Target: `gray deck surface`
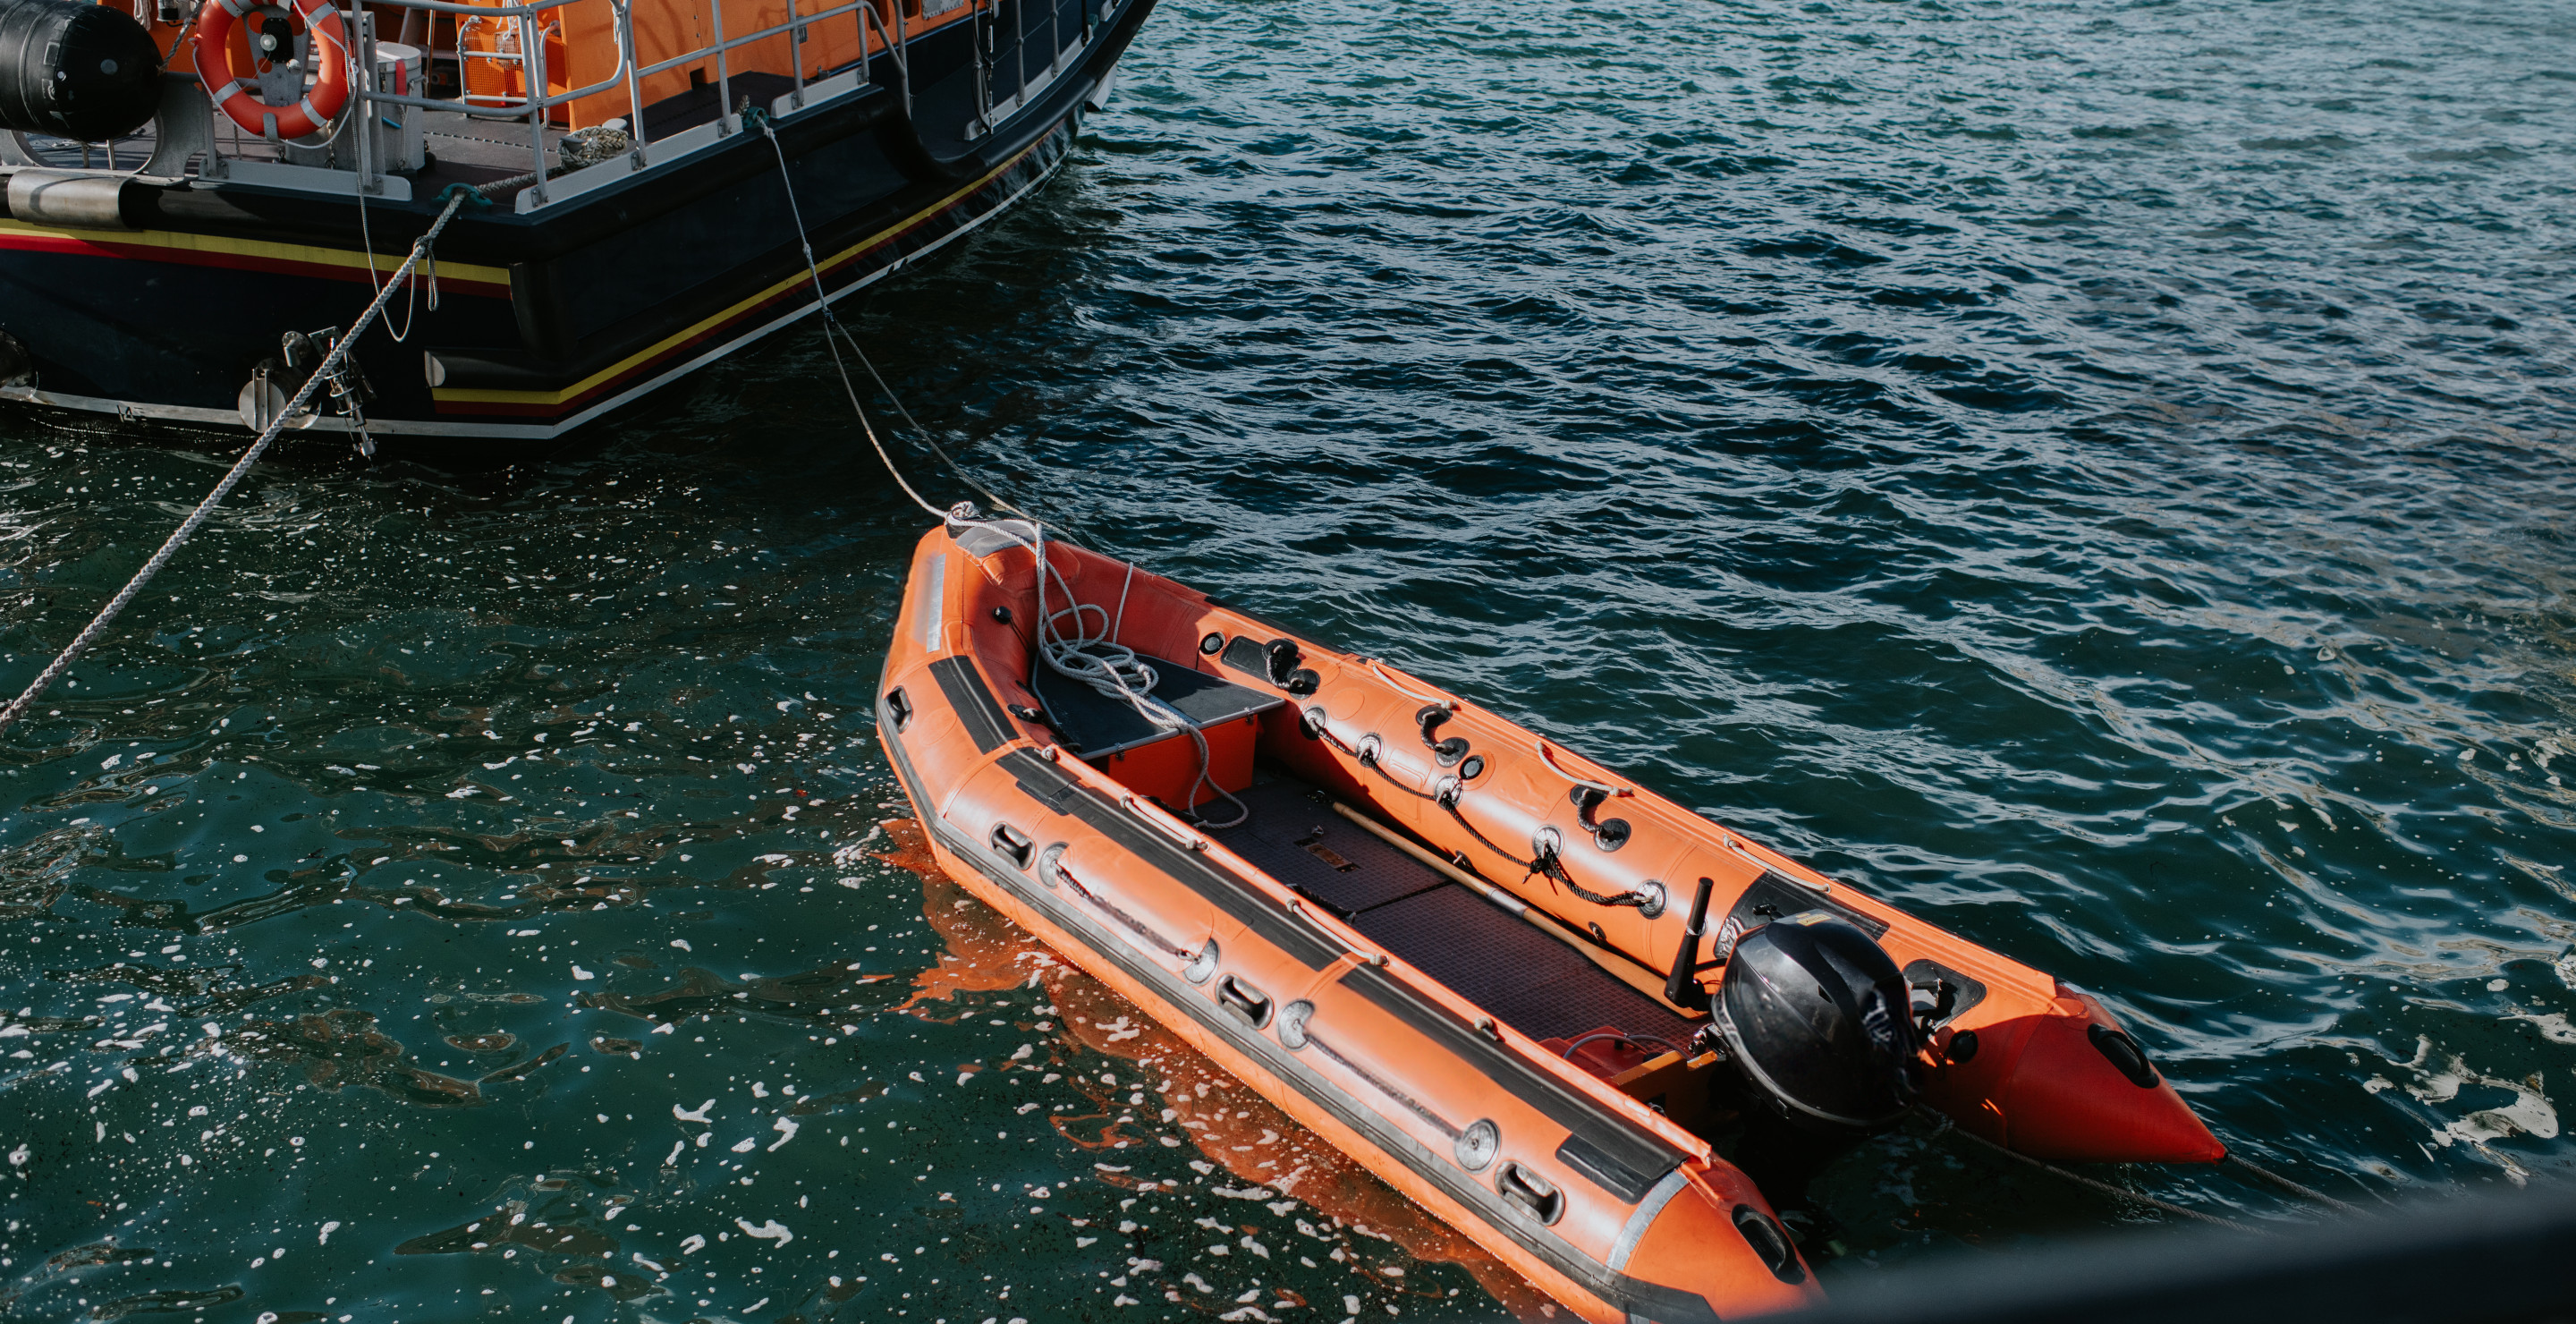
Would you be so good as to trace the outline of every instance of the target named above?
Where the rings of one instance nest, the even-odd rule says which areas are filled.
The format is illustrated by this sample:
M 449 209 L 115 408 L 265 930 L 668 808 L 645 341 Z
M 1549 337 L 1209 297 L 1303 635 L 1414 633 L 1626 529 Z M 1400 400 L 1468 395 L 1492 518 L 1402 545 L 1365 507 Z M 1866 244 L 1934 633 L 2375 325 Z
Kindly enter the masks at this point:
M 1682 1048 L 1696 1027 L 1678 1012 L 1604 972 L 1574 950 L 1334 813 L 1328 796 L 1302 783 L 1284 779 L 1261 782 L 1239 796 L 1252 814 L 1244 825 L 1210 834 L 1275 878 L 1336 912 L 1373 941 L 1524 1034 L 1538 1039 L 1567 1038 L 1608 1027 Z

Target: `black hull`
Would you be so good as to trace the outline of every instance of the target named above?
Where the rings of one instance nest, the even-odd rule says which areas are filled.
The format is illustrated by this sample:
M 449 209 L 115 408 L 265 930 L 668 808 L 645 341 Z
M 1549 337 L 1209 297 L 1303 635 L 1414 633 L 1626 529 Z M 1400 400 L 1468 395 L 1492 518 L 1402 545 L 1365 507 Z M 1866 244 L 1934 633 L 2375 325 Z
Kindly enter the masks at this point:
M 1024 105 L 1017 53 L 1006 39 L 983 71 L 973 54 L 980 17 L 915 38 L 909 52 L 914 88 L 908 115 L 894 58 L 880 54 L 854 86 L 776 119 L 777 145 L 756 127 L 599 185 L 602 167 L 549 184 L 592 187 L 524 213 L 500 205 L 461 212 L 437 244 L 440 308 L 415 307 L 407 336 L 401 296 L 354 350 L 374 392 L 368 428 L 387 457 L 451 461 L 514 454 L 598 420 L 817 309 L 779 161 L 782 152 L 828 293 L 837 299 L 941 248 L 1029 195 L 1064 162 L 1086 103 L 1095 102 L 1154 0 L 1122 0 L 1083 42 L 1079 0 L 1066 0 L 1054 26 L 1069 37 L 1052 81 L 1039 78 L 1050 51 L 1033 44 Z M 0 225 L 0 328 L 27 346 L 32 380 L 0 389 L 0 400 L 185 427 L 242 433 L 241 389 L 288 332 L 347 326 L 373 295 L 366 252 L 388 270 L 441 206 L 436 187 L 421 183 L 410 201 L 356 200 L 197 180 L 171 185 L 129 179 L 117 200 L 126 229 L 79 231 L 11 221 Z M 788 79 L 738 76 L 733 90 L 759 106 L 790 91 Z M 990 80 L 998 123 L 981 133 L 979 75 Z M 664 104 L 666 112 L 714 121 L 712 88 L 698 106 Z M 326 409 L 308 434 L 345 429 Z M 1034 43 L 1052 26 L 1042 11 L 1028 18 Z

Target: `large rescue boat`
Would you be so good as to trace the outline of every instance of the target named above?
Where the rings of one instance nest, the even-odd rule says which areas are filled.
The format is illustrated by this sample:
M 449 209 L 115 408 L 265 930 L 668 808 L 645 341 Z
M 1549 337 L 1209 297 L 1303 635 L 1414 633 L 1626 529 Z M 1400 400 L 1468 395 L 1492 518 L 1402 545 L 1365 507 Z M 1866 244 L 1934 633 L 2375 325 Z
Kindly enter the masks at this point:
M 2226 1152 L 2096 998 L 1896 910 L 1386 663 L 1334 651 L 1024 523 L 956 518 L 919 543 L 877 703 L 881 739 L 940 863 L 975 894 L 1136 1003 L 1269 1099 L 1588 1320 L 1674 1324 L 1798 1308 L 1820 1293 L 1779 1213 L 1821 1161 L 1922 1105 L 2013 1151 L 2046 1160 L 2217 1162 Z
M 1066 159 L 1081 111 L 1105 102 L 1117 63 L 1154 0 L 114 0 L 0 0 L 0 400 L 196 428 L 261 430 L 291 399 L 458 186 L 477 189 L 476 204 L 449 224 L 410 296 L 397 298 L 299 425 L 380 442 L 397 455 L 453 460 L 479 450 L 506 458 L 629 403 L 815 309 L 817 280 L 834 300 L 938 249 L 1032 192 Z

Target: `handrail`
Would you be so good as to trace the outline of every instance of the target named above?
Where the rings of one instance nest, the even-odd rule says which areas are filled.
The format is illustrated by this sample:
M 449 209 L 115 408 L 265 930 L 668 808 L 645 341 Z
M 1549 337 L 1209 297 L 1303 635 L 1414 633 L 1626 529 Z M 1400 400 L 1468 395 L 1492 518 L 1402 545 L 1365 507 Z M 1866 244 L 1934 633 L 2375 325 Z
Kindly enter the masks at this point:
M 645 80 L 713 57 L 716 67 L 718 138 L 729 136 L 740 128 L 731 94 L 732 52 L 785 36 L 789 41 L 791 92 L 784 104 L 802 110 L 812 85 L 805 67 L 805 38 L 815 26 L 853 17 L 858 39 L 856 56 L 827 73 L 834 80 L 854 73 L 862 84 L 874 81 L 872 65 L 879 56 L 891 56 L 905 115 L 911 112 L 910 34 L 924 19 L 899 12 L 890 21 L 875 0 L 847 0 L 808 14 L 798 12 L 799 0 L 788 0 L 786 21 L 737 35 L 725 32 L 724 0 L 708 0 L 713 41 L 648 65 L 640 59 L 631 0 L 610 0 L 616 66 L 597 81 L 557 92 L 549 86 L 546 19 L 583 0 L 512 0 L 508 3 L 471 3 L 466 0 L 370 0 L 370 6 L 453 16 L 460 21 L 454 50 L 441 53 L 433 37 L 423 53 L 455 60 L 461 83 L 468 68 L 479 62 L 517 69 L 523 91 L 473 92 L 461 86 L 452 98 L 376 89 L 372 68 L 352 80 L 352 113 L 365 116 L 371 107 L 404 107 L 460 115 L 472 121 L 529 124 L 533 180 L 526 205 L 544 206 L 549 173 L 546 130 L 556 107 L 625 89 L 632 168 L 645 169 L 653 146 L 644 129 Z M 506 35 L 515 28 L 517 50 L 468 50 L 465 36 L 487 22 Z M 355 149 L 362 190 L 373 190 L 383 167 L 371 133 Z M 998 0 L 969 0 L 954 17 L 944 14 L 926 26 L 943 27 L 993 8 Z M 379 41 L 358 43 L 370 64 Z

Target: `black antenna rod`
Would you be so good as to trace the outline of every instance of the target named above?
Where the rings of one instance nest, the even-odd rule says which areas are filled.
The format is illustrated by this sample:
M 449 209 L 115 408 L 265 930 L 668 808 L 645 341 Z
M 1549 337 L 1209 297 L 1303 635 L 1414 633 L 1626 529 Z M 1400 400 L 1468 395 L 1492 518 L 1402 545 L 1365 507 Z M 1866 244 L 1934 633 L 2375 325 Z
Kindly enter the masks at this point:
M 1696 969 L 1699 949 L 1713 887 L 1712 878 L 1700 877 L 1681 943 L 1668 978 L 1665 993 L 1668 1002 L 1686 1009 L 1697 1009 L 1695 1000 L 1688 995 L 1696 991 Z

